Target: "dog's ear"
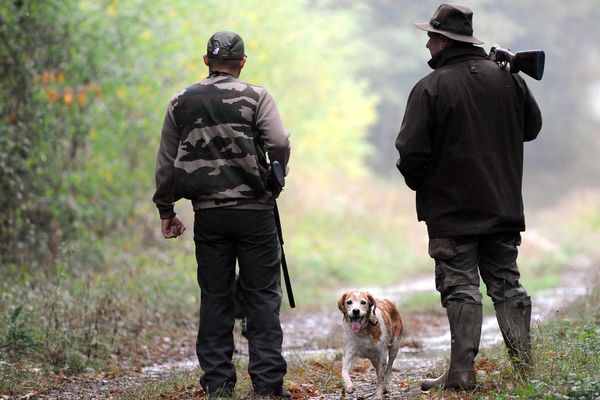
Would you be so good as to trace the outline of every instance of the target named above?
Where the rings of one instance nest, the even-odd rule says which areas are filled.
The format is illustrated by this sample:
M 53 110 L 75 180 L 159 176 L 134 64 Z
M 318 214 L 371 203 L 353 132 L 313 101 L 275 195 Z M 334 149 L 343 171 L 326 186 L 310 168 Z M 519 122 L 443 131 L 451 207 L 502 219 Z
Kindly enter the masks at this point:
M 371 294 L 367 292 L 367 297 L 369 304 L 369 309 L 374 315 L 376 307 L 376 303 L 374 298 Z
M 344 304 L 346 300 L 347 294 L 348 293 L 344 293 L 338 301 L 338 307 L 342 313 L 345 313 L 345 308 Z

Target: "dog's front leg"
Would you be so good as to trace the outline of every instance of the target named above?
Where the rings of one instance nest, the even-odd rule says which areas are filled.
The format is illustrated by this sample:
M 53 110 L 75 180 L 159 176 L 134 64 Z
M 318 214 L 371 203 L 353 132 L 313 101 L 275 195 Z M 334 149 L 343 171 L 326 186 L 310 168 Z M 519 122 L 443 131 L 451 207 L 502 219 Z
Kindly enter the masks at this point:
M 345 391 L 347 393 L 354 393 L 354 386 L 351 379 L 350 374 L 353 359 L 355 356 L 354 352 L 345 352 L 343 358 L 342 373 L 342 377 L 344 385 Z

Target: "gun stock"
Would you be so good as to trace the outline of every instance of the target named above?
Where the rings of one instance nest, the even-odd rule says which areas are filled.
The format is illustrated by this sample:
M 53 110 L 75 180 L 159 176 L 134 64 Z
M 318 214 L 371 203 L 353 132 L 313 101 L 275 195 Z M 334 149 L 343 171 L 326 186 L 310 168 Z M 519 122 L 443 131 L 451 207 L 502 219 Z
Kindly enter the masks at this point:
M 507 49 L 502 48 L 495 44 L 490 51 L 490 59 L 498 63 L 501 68 L 506 68 L 508 64 L 510 73 L 515 73 L 522 72 L 537 80 L 541 80 L 544 72 L 545 60 L 545 54 L 543 50 L 531 50 L 514 53 Z
M 524 51 L 516 53 L 514 63 L 516 67 L 524 73 L 537 80 L 541 80 L 543 75 L 545 62 L 545 53 L 540 50 L 532 50 L 528 51 Z

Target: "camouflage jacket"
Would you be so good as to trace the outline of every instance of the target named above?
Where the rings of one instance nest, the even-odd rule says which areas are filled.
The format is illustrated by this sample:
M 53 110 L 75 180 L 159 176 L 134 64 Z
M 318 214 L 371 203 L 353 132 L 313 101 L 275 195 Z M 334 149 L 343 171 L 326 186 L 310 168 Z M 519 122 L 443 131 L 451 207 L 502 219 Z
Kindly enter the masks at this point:
M 173 95 L 168 106 L 164 121 L 156 164 L 156 191 L 153 198 L 162 219 L 171 218 L 175 215 L 173 203 L 181 198 L 191 198 L 194 209 L 219 207 L 266 208 L 272 205 L 272 197 L 264 182 L 267 167 L 266 154 L 270 161 L 279 161 L 286 171 L 290 153 L 289 134 L 284 126 L 273 98 L 266 89 L 243 82 L 227 74 L 217 73 Z

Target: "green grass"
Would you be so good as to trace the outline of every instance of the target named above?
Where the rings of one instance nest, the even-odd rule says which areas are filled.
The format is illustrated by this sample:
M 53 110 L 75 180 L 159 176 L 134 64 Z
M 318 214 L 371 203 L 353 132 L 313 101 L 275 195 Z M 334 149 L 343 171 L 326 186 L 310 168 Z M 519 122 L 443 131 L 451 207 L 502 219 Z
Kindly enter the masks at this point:
M 134 255 L 123 249 L 123 242 L 115 243 L 105 242 L 105 262 L 115 267 L 91 272 L 69 258 L 64 259 L 53 268 L 30 273 L 26 268 L 15 266 L 2 266 L 7 278 L 0 283 L 0 365 L 3 374 L 0 383 L 0 394 L 21 394 L 42 388 L 57 375 L 75 375 L 90 370 L 100 372 L 131 368 L 132 364 L 142 364 L 168 357 L 178 350 L 176 345 L 192 330 L 198 307 L 198 293 L 194 267 L 166 248 L 150 248 L 142 254 Z M 156 260 L 166 256 L 174 261 L 163 268 L 154 268 Z M 162 337 L 170 337 L 172 346 L 159 342 Z
M 494 382 L 499 387 L 480 398 L 499 399 L 509 399 L 512 394 L 516 395 L 523 399 L 555 398 L 560 399 L 596 399 L 600 394 L 600 289 L 596 289 L 578 305 L 563 313 L 561 317 L 541 327 L 534 332 L 534 355 L 536 363 L 536 370 L 534 378 L 527 382 L 518 382 L 511 387 L 512 374 L 507 375 L 508 379 Z M 501 389 L 506 387 L 511 389 L 507 391 Z
M 535 373 L 528 381 L 520 381 L 515 375 L 503 345 L 481 353 L 476 363 L 476 369 L 480 370 L 478 377 L 479 389 L 473 393 L 438 391 L 431 394 L 428 398 L 437 399 L 459 399 L 498 400 L 521 399 L 529 400 L 546 399 L 597 399 L 600 394 L 600 289 L 597 285 L 590 293 L 570 308 L 562 312 L 557 318 L 542 325 L 532 327 L 533 345 L 533 352 L 535 363 Z
M 124 400 L 143 399 L 153 399 L 188 398 L 192 399 L 197 398 L 203 398 L 204 392 L 198 383 L 201 373 L 196 370 L 194 371 L 184 371 L 173 375 L 172 377 L 145 385 L 141 385 L 122 394 L 118 397 Z
M 433 291 L 429 292 L 419 292 L 403 296 L 403 300 L 398 302 L 398 308 L 401 310 L 407 310 L 425 312 L 433 312 L 441 310 L 441 305 L 439 292 Z

